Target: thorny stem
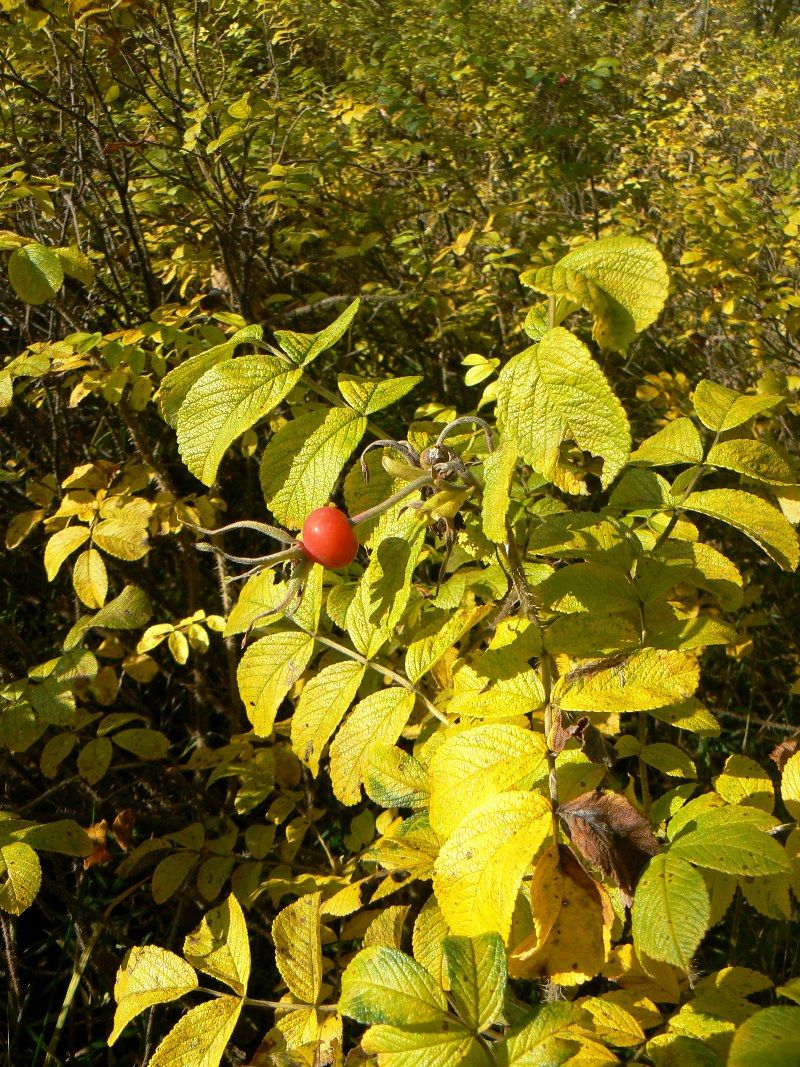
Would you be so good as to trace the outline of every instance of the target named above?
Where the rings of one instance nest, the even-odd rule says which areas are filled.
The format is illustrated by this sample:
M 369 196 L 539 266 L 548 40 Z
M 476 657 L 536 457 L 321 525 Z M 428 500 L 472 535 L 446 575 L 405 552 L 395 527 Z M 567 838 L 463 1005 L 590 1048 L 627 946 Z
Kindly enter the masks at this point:
M 268 555 L 257 557 L 244 557 L 232 555 L 225 552 L 218 546 L 210 544 L 202 543 L 194 545 L 197 551 L 210 552 L 221 558 L 233 563 L 250 564 L 255 563 L 264 565 L 289 560 L 301 559 L 305 556 L 303 549 L 296 544 L 289 548 Z
M 191 530 L 208 536 L 222 534 L 233 530 L 244 529 L 254 530 L 287 544 L 294 544 L 294 537 L 285 531 L 265 523 L 253 520 L 241 520 L 213 529 L 206 528 L 184 521 L 183 525 Z
M 356 526 L 383 513 L 410 494 L 433 484 L 433 480 L 430 475 L 426 475 L 409 483 L 377 505 L 349 518 L 350 526 Z
M 555 755 L 550 749 L 549 744 L 553 721 L 553 711 L 551 700 L 553 677 L 553 664 L 552 655 L 543 649 L 540 661 L 544 694 L 544 726 L 548 772 L 548 784 L 552 815 L 552 833 L 554 845 L 558 845 L 559 837 L 558 817 L 557 812 L 559 807 Z M 544 642 L 544 629 L 539 618 L 528 588 L 527 580 L 510 524 L 507 524 L 507 538 L 505 546 L 505 555 L 511 578 L 518 596 L 524 617 L 537 626 L 543 644 Z

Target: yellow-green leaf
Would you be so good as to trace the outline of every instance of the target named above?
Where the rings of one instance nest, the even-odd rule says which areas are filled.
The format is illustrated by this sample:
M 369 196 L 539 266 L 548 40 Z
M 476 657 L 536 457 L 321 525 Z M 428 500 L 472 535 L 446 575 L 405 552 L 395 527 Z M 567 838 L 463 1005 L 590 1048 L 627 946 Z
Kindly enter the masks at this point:
M 54 534 L 48 541 L 45 548 L 44 560 L 48 581 L 52 581 L 56 576 L 63 562 L 76 550 L 88 540 L 90 533 L 88 527 L 75 525 L 67 527 Z
M 696 413 L 705 426 L 719 433 L 725 432 L 743 424 L 762 412 L 771 410 L 783 402 L 783 396 L 766 394 L 756 395 L 743 395 L 717 383 L 704 379 L 698 383 L 693 395 L 693 402 Z
M 339 374 L 338 379 L 339 390 L 349 406 L 362 415 L 370 415 L 394 404 L 423 380 L 421 376 L 404 376 L 382 380 L 378 379 L 366 379 L 347 374 Z
M 495 543 L 505 543 L 507 536 L 506 519 L 510 501 L 510 487 L 517 460 L 514 450 L 507 447 L 500 447 L 485 458 L 483 466 L 484 486 L 481 509 L 483 534 Z
M 279 522 L 291 529 L 299 529 L 310 512 L 328 502 L 344 465 L 366 431 L 367 418 L 347 408 L 332 408 L 321 413 L 313 412 L 289 423 L 276 433 L 264 450 L 260 471 L 261 484 L 268 507 Z
M 460 609 L 445 619 L 429 627 L 433 632 L 410 643 L 407 650 L 405 664 L 406 673 L 411 682 L 416 682 L 438 662 L 448 649 L 452 647 L 474 626 L 492 610 L 490 606 L 484 605 L 477 607 Z
M 784 766 L 782 773 L 781 786 L 782 799 L 789 815 L 795 820 L 800 821 L 800 752 L 796 752 L 789 759 Z
M 361 301 L 357 297 L 345 309 L 332 324 L 316 334 L 310 334 L 278 330 L 274 332 L 280 347 L 294 363 L 305 366 L 322 353 L 332 347 L 344 335 L 354 318 Z
M 364 1024 L 385 1023 L 390 1025 L 410 1027 L 440 1022 L 447 1006 L 444 994 L 424 967 L 399 950 L 384 946 L 378 946 L 360 951 L 346 969 L 342 978 L 342 989 L 339 1005 L 339 1012 Z
M 682 506 L 687 510 L 700 513 L 724 522 L 738 529 L 757 544 L 785 570 L 795 570 L 800 559 L 800 546 L 797 533 L 781 511 L 761 498 L 749 493 L 732 489 L 713 489 L 691 493 Z
M 673 854 L 705 868 L 742 876 L 764 876 L 791 872 L 791 862 L 784 849 L 766 831 L 776 825 L 776 821 L 759 809 L 738 806 L 717 808 L 698 814 L 691 824 L 695 828 L 689 829 L 674 840 L 671 849 Z
M 238 687 L 248 716 L 258 736 L 268 736 L 272 729 L 276 715 L 281 703 L 308 665 L 314 650 L 314 639 L 302 631 L 279 631 L 261 639 L 249 647 L 240 662 L 237 672 Z
M 786 1067 L 793 1062 L 800 1062 L 800 1007 L 788 1006 L 772 1006 L 757 1012 L 741 1024 L 734 1034 L 727 1062 L 727 1067 Z
M 520 280 L 540 292 L 567 300 L 588 310 L 594 318 L 593 336 L 602 347 L 623 351 L 636 334 L 654 322 L 664 305 L 668 291 L 668 272 L 663 258 L 655 246 L 639 237 L 614 236 L 584 243 L 571 251 L 553 266 L 523 273 Z
M 189 470 L 206 485 L 212 484 L 223 455 L 232 442 L 280 403 L 300 379 L 302 370 L 281 357 L 250 355 L 226 361 L 207 370 L 190 388 L 177 416 L 177 436 L 180 453 Z
M 75 591 L 82 602 L 91 609 L 101 608 L 104 604 L 108 589 L 108 578 L 105 564 L 101 555 L 95 549 L 91 548 L 82 553 L 75 562 L 73 573 L 73 584 Z
M 8 274 L 11 284 L 19 298 L 28 304 L 37 305 L 53 299 L 63 283 L 64 273 L 58 256 L 55 251 L 36 242 L 33 242 L 15 250 L 8 261 Z
M 85 744 L 78 755 L 77 762 L 78 773 L 90 785 L 94 785 L 104 776 L 110 765 L 113 753 L 113 747 L 111 741 L 106 737 L 96 737 Z
M 690 864 L 671 851 L 653 857 L 636 887 L 632 909 L 632 918 L 634 946 L 638 954 L 675 965 L 688 972 L 691 960 L 710 924 L 710 900 L 703 877 Z
M 450 994 L 458 1015 L 475 1032 L 483 1031 L 499 1019 L 505 996 L 507 974 L 505 949 L 501 937 L 495 933 L 486 933 L 474 938 L 460 937 L 447 937 L 442 944 L 448 974 Z
M 198 984 L 196 972 L 192 966 L 174 953 L 153 945 L 131 947 L 117 972 L 114 990 L 116 1005 L 113 1029 L 108 1039 L 108 1044 L 113 1045 L 129 1022 L 142 1012 L 153 1005 L 172 1001 L 196 988 Z
M 754 760 L 739 754 L 728 756 L 722 773 L 714 779 L 714 786 L 717 792 L 729 804 L 740 804 L 760 808 L 771 813 L 774 805 L 774 789 L 768 773 Z
M 567 674 L 558 682 L 554 690 L 554 698 L 564 710 L 606 712 L 641 711 L 663 707 L 691 697 L 699 683 L 699 667 L 694 656 L 678 651 L 645 648 L 630 655 L 625 661 L 606 667 L 599 665 L 595 671 L 573 675 Z
M 692 465 L 701 462 L 703 455 L 703 447 L 699 432 L 690 418 L 682 417 L 670 422 L 655 434 L 645 440 L 630 456 L 630 463 L 644 463 L 654 466 L 667 466 L 677 464 L 687 464 Z
M 707 458 L 709 464 L 728 469 L 760 481 L 776 485 L 794 485 L 798 480 L 787 457 L 775 447 L 764 442 L 747 439 L 721 441 L 712 447 Z
M 603 459 L 602 484 L 607 487 L 627 462 L 631 441 L 627 415 L 588 349 L 577 337 L 559 326 L 545 333 L 541 341 L 515 356 L 503 367 L 498 380 L 498 420 L 520 456 L 544 477 L 566 491 L 578 491 L 573 478 L 566 482 L 560 463 L 560 449 L 565 441 L 572 440 L 582 449 Z
M 515 725 L 498 723 L 481 725 L 453 734 L 437 748 L 430 765 L 429 772 L 432 785 L 430 804 L 430 823 L 443 841 L 490 796 L 504 791 L 526 789 L 547 774 L 546 745 L 543 736 Z

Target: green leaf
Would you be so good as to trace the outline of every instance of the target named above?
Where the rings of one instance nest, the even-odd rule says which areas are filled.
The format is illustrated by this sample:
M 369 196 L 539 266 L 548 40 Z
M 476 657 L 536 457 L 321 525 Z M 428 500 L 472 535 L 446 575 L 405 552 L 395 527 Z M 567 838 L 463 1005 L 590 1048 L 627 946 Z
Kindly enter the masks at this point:
M 251 355 L 227 361 L 206 371 L 191 387 L 178 413 L 176 426 L 179 450 L 188 469 L 207 485 L 212 485 L 224 453 L 233 441 L 276 407 L 298 382 L 303 371 L 282 357 Z
M 288 423 L 276 433 L 265 448 L 260 469 L 260 480 L 266 502 L 277 521 L 291 529 L 299 529 L 310 512 L 328 502 L 344 465 L 366 431 L 367 419 L 347 408 L 332 408 L 326 411 L 310 413 Z
M 184 957 L 192 966 L 229 986 L 240 996 L 245 996 L 251 965 L 250 946 L 245 918 L 236 897 L 231 894 L 224 903 L 206 914 L 197 928 L 185 938 L 183 950 Z
M 712 447 L 707 458 L 708 464 L 728 469 L 753 479 L 775 485 L 795 485 L 797 478 L 787 457 L 775 447 L 760 441 L 746 439 L 722 441 Z
M 361 798 L 361 787 L 365 765 L 371 751 L 377 744 L 394 745 L 410 716 L 415 704 L 414 692 L 396 686 L 376 691 L 358 703 L 345 720 L 330 748 L 330 774 L 334 793 L 341 802 L 350 805 L 357 804 Z
M 244 1003 L 239 997 L 222 996 L 194 1007 L 183 1016 L 159 1045 L 147 1067 L 178 1067 L 184 1065 L 194 1067 L 217 1067 L 234 1030 Z
M 53 299 L 63 283 L 64 274 L 60 260 L 56 252 L 36 242 L 32 242 L 13 252 L 8 263 L 8 274 L 11 284 L 19 298 L 28 304 L 37 305 Z
M 520 281 L 542 293 L 566 299 L 589 311 L 594 318 L 593 337 L 603 347 L 623 352 L 635 335 L 654 322 L 664 306 L 668 292 L 668 272 L 663 258 L 655 246 L 640 238 L 619 236 L 588 242 L 572 250 L 554 266 L 523 273 Z
M 420 376 L 404 376 L 386 379 L 366 379 L 347 374 L 339 374 L 338 379 L 338 387 L 347 404 L 361 415 L 367 416 L 395 404 L 424 379 Z
M 688 972 L 692 958 L 710 925 L 710 900 L 703 877 L 689 864 L 672 851 L 658 855 L 651 860 L 636 887 L 632 909 L 633 939 L 637 954 L 672 964 Z
M 172 1001 L 196 988 L 198 984 L 196 972 L 191 965 L 172 952 L 152 945 L 132 947 L 127 953 L 117 973 L 114 989 L 114 998 L 117 1004 L 112 1031 L 108 1039 L 109 1047 L 114 1044 L 124 1029 L 137 1015 L 154 1005 Z
M 26 843 L 18 841 L 0 846 L 0 909 L 14 915 L 19 915 L 33 903 L 41 884 L 41 865 L 35 851 Z
M 314 650 L 314 639 L 301 631 L 290 630 L 275 632 L 257 641 L 247 649 L 238 666 L 237 677 L 240 694 L 248 716 L 258 736 L 268 736 L 271 731 L 280 705 L 308 665 Z
M 211 368 L 233 357 L 236 349 L 241 344 L 251 343 L 262 340 L 263 330 L 260 325 L 249 325 L 237 331 L 226 341 L 197 354 L 184 361 L 165 375 L 155 396 L 161 415 L 168 424 L 175 429 L 178 412 L 192 386 Z
M 703 447 L 700 435 L 691 419 L 683 417 L 670 422 L 655 434 L 644 441 L 637 450 L 631 453 L 630 463 L 644 463 L 654 466 L 666 466 L 678 464 L 686 464 L 693 465 L 701 462 L 703 457 Z
M 786 1006 L 772 1006 L 759 1011 L 741 1024 L 734 1034 L 727 1062 L 728 1067 L 786 1067 L 794 1061 L 800 1063 L 800 1007 Z
M 552 817 L 549 802 L 537 792 L 509 791 L 492 796 L 471 813 L 470 817 L 455 830 L 442 847 L 434 867 L 434 890 L 443 914 L 454 935 L 474 936 L 488 932 L 498 932 L 505 940 L 509 935 L 518 890 L 524 873 L 551 831 Z
M 702 867 L 736 875 L 757 877 L 791 872 L 791 862 L 781 845 L 765 831 L 777 822 L 758 809 L 742 806 L 717 808 L 698 814 L 687 830 L 673 841 L 670 852 Z
M 498 381 L 498 420 L 503 430 L 522 458 L 544 477 L 566 491 L 578 492 L 574 476 L 569 479 L 559 461 L 562 443 L 572 439 L 581 448 L 603 459 L 602 484 L 607 487 L 627 462 L 631 442 L 629 425 L 624 410 L 588 349 L 579 339 L 560 326 L 548 331 L 540 343 L 513 357 L 501 370 Z
M 274 335 L 280 347 L 294 364 L 306 366 L 319 355 L 332 347 L 344 335 L 355 316 L 361 302 L 357 297 L 337 318 L 331 325 L 318 333 L 312 334 L 275 330 Z
M 297 756 L 310 767 L 315 776 L 318 772 L 322 750 L 334 733 L 355 697 L 366 670 L 365 666 L 352 660 L 346 660 L 326 666 L 305 684 L 292 720 L 291 733 L 292 747 Z
M 320 917 L 321 892 L 304 895 L 278 913 L 272 924 L 272 935 L 275 946 L 276 964 L 291 993 L 300 1001 L 307 1004 L 316 1004 L 320 996 L 322 981 L 322 967 Z
M 580 1026 L 586 1019 L 586 1014 L 580 1005 L 562 1001 L 544 1004 L 537 1008 L 532 1017 L 508 1031 L 505 1041 L 497 1047 L 497 1067 L 558 1067 L 569 1060 L 580 1048 L 580 1036 L 572 1029 Z
M 342 979 L 342 990 L 338 1006 L 341 1014 L 354 1019 L 363 1024 L 384 1023 L 396 1026 L 415 1026 L 427 1023 L 440 1023 L 447 1007 L 444 994 L 424 967 L 398 949 L 385 946 L 375 946 L 359 952 L 345 970 Z
M 461 1019 L 476 1033 L 483 1031 L 499 1019 L 502 1012 L 507 980 L 505 948 L 499 934 L 487 933 L 474 938 L 448 937 L 443 942 L 443 951 L 446 964 L 452 1001 Z
M 693 402 L 696 413 L 705 426 L 718 433 L 723 433 L 745 423 L 758 414 L 775 408 L 785 399 L 781 396 L 765 394 L 756 396 L 739 394 L 719 384 L 703 379 L 698 384 L 693 395 Z
M 504 723 L 490 723 L 463 730 L 448 737 L 437 749 L 431 761 L 429 772 L 432 785 L 430 804 L 430 823 L 443 841 L 466 819 L 491 796 L 504 791 L 526 789 L 547 774 L 546 746 L 543 736 L 516 725 Z M 453 797 L 458 797 L 458 804 L 453 803 Z
M 756 543 L 776 562 L 785 570 L 795 570 L 800 560 L 800 546 L 797 533 L 779 510 L 759 497 L 739 490 L 729 489 L 711 489 L 690 494 L 682 506 L 687 510 L 700 513 L 724 522 L 738 529 Z

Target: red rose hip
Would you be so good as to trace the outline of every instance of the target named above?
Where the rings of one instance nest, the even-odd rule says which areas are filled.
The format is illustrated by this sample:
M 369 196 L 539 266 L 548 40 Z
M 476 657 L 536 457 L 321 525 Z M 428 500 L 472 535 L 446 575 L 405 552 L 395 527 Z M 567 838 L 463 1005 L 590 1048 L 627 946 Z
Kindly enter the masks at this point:
M 307 517 L 303 525 L 300 543 L 307 557 L 329 569 L 336 569 L 346 566 L 355 558 L 359 547 L 359 542 L 346 514 L 335 506 L 326 506 L 314 510 Z

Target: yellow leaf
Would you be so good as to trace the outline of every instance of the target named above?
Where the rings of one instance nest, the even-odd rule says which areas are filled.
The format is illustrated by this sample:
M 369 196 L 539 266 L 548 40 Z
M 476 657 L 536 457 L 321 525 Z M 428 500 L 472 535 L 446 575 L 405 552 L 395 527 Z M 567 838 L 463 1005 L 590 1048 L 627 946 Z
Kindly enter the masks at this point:
M 445 653 L 463 637 L 466 633 L 492 610 L 491 606 L 483 605 L 478 607 L 459 609 L 442 624 L 436 626 L 435 632 L 412 642 L 408 647 L 405 664 L 407 677 L 413 682 L 417 681 L 434 666 Z
M 613 911 L 607 891 L 587 875 L 566 847 L 561 846 L 558 850 L 554 847 L 539 861 L 531 885 L 531 898 L 535 932 L 512 951 L 509 962 L 509 974 L 518 977 L 548 979 L 559 984 L 571 986 L 587 981 L 599 974 L 608 958 Z
M 251 961 L 247 927 L 241 907 L 232 893 L 224 903 L 206 914 L 197 929 L 188 935 L 184 942 L 184 956 L 193 966 L 230 986 L 240 997 L 245 995 L 250 972 Z
M 365 666 L 352 660 L 345 660 L 325 667 L 305 684 L 292 720 L 291 733 L 292 747 L 299 758 L 308 764 L 315 776 L 318 772 L 321 752 L 338 726 L 355 697 L 366 670 Z
M 411 691 L 397 687 L 390 687 L 371 694 L 357 704 L 344 722 L 330 748 L 330 775 L 334 793 L 342 803 L 353 805 L 360 801 L 364 766 L 371 750 L 377 744 L 394 745 L 414 708 L 415 696 Z
M 6 876 L 0 887 L 0 908 L 14 915 L 19 915 L 30 906 L 39 891 L 42 873 L 39 859 L 35 851 L 26 843 L 18 841 L 0 846 L 0 877 Z
M 497 723 L 477 726 L 448 737 L 435 752 L 429 770 L 432 786 L 430 806 L 430 821 L 432 827 L 442 840 L 446 840 L 453 830 L 490 796 L 504 791 L 526 789 L 546 774 L 546 746 L 543 736 L 514 725 Z
M 771 813 L 774 806 L 774 788 L 768 774 L 759 764 L 745 756 L 735 754 L 728 757 L 722 772 L 714 780 L 714 785 L 717 792 L 729 804 L 740 804 L 760 808 Z
M 68 556 L 88 540 L 89 536 L 89 529 L 84 526 L 69 526 L 56 533 L 49 539 L 45 548 L 44 560 L 48 581 L 52 581 L 56 576 L 61 566 Z
M 282 910 L 273 921 L 272 932 L 278 969 L 293 995 L 304 1004 L 315 1004 L 319 997 L 322 979 L 322 966 L 320 924 L 320 913 L 321 891 L 302 897 Z
M 458 827 L 443 846 L 434 864 L 434 890 L 443 914 L 454 934 L 472 936 L 487 932 L 499 932 L 504 939 L 508 937 L 518 889 L 525 871 L 552 829 L 552 816 L 549 802 L 537 792 L 513 791 L 491 796 Z
M 159 1045 L 147 1067 L 217 1067 L 236 1025 L 244 1002 L 237 997 L 223 996 L 194 1007 L 183 1016 Z
M 153 1005 L 172 1001 L 197 987 L 198 983 L 194 968 L 174 953 L 152 945 L 134 947 L 128 951 L 117 973 L 114 989 L 114 998 L 117 1004 L 112 1031 L 108 1039 L 108 1044 L 113 1045 L 129 1022 L 143 1011 Z
M 75 591 L 82 602 L 91 609 L 101 608 L 105 602 L 108 589 L 108 579 L 105 564 L 101 555 L 97 550 L 90 548 L 82 553 L 76 560 L 73 571 L 73 584 Z
M 796 752 L 785 764 L 782 774 L 781 791 L 783 800 L 787 810 L 793 819 L 800 821 L 800 752 Z

